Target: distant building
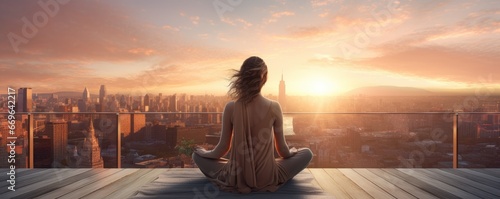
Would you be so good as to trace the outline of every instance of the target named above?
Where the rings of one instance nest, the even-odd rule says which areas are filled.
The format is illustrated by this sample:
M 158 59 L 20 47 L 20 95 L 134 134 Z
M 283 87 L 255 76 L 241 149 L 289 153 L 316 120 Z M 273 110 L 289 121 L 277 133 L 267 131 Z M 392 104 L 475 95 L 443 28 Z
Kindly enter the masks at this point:
M 92 120 L 91 118 L 86 138 L 80 143 L 78 147 L 76 152 L 79 156 L 80 160 L 77 162 L 79 162 L 78 167 L 85 168 L 104 168 L 104 164 L 103 159 L 101 156 L 101 150 L 99 144 L 95 135 L 95 129 L 94 129 Z
M 279 92 L 278 101 L 280 104 L 283 110 L 286 110 L 286 92 L 285 81 L 283 79 L 283 73 L 281 79 L 279 86 Z
M 17 107 L 18 112 L 31 112 L 33 107 L 32 98 L 32 89 L 30 88 L 22 88 L 18 89 L 18 102 Z
M 121 133 L 122 137 L 126 137 L 130 135 L 131 131 L 131 121 L 130 123 L 131 114 L 120 114 L 119 117 L 120 131 L 120 135 Z
M 106 98 L 106 94 L 107 94 L 105 85 L 101 85 L 100 87 L 99 94 L 99 100 L 100 106 L 98 110 L 99 112 L 103 112 L 107 110 L 106 104 L 107 102 Z
M 177 99 L 177 95 L 175 94 L 171 96 L 169 106 L 169 111 L 173 112 L 177 112 L 178 111 L 177 102 L 178 102 Z
M 149 107 L 151 106 L 150 100 L 151 101 L 150 97 L 147 93 L 144 97 L 144 103 L 143 108 L 144 106 L 143 110 L 144 112 L 148 112 L 149 111 Z
M 66 148 L 68 145 L 68 123 L 63 121 L 49 121 L 45 126 L 45 133 L 48 137 L 52 139 L 52 141 L 51 145 L 53 162 L 52 166 L 56 166 L 66 161 Z M 34 152 L 39 154 L 39 151 Z
M 53 164 L 53 144 L 52 139 L 45 135 L 43 136 L 35 137 L 34 140 L 34 167 L 37 168 L 52 168 Z
M 85 87 L 82 95 L 82 99 L 85 103 L 89 103 L 91 99 L 90 97 L 90 93 L 88 89 L 86 88 L 88 87 Z
M 135 113 L 131 114 L 121 114 L 119 115 L 120 125 L 120 134 L 125 138 L 134 140 L 141 139 L 145 138 L 145 137 L 135 136 L 134 134 L 138 133 L 142 131 L 145 131 L 146 123 L 146 115 L 142 113 Z M 152 137 L 149 135 L 146 137 L 150 138 Z
M 135 114 L 131 114 L 130 119 L 130 132 L 132 133 L 136 133 L 140 131 L 140 130 L 146 126 L 146 118 L 145 114 L 137 113 L 133 113 Z
M 87 110 L 87 103 L 84 103 L 86 102 L 82 99 L 79 99 L 78 102 L 78 112 L 86 112 Z

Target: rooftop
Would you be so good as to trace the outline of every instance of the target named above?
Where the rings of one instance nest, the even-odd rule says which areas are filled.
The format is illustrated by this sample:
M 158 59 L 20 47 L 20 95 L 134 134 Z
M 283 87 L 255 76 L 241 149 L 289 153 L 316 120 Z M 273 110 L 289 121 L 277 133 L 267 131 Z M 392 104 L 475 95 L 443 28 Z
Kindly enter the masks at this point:
M 275 193 L 253 193 L 245 195 L 221 192 L 212 185 L 198 169 L 190 168 L 158 168 L 154 169 L 16 169 L 16 192 L 7 189 L 7 183 L 2 183 L 0 191 L 0 198 L 144 198 L 277 198 L 403 198 L 500 198 L 500 169 L 387 169 L 360 169 L 309 168 L 304 170 Z M 8 175 L 0 175 L 0 181 L 4 182 L 8 179 Z M 7 169 L 0 169 L 0 173 L 6 173 Z

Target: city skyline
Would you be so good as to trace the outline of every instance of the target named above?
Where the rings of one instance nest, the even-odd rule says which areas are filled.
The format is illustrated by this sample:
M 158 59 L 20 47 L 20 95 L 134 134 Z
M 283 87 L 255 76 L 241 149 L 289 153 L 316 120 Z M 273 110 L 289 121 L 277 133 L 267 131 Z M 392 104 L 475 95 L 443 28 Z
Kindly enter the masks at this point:
M 0 34 L 5 36 L 0 42 L 0 76 L 9 87 L 33 87 L 33 93 L 47 93 L 61 91 L 80 91 L 86 86 L 96 95 L 100 85 L 107 85 L 106 93 L 182 93 L 223 95 L 227 92 L 231 69 L 238 69 L 245 58 L 253 55 L 262 56 L 269 68 L 268 84 L 263 88 L 263 94 L 278 95 L 280 78 L 284 75 L 288 95 L 338 95 L 359 87 L 386 85 L 422 88 L 433 91 L 456 89 L 471 89 L 482 87 L 498 87 L 500 80 L 494 75 L 500 72 L 496 64 L 500 61 L 498 56 L 499 5 L 492 1 L 465 2 L 361 1 L 342 2 L 325 0 L 299 1 L 233 1 L 229 2 L 216 0 L 176 2 L 151 1 L 147 3 L 132 1 L 109 2 L 93 1 L 57 1 L 7 2 L 0 9 L 0 20 L 4 26 L 0 27 Z

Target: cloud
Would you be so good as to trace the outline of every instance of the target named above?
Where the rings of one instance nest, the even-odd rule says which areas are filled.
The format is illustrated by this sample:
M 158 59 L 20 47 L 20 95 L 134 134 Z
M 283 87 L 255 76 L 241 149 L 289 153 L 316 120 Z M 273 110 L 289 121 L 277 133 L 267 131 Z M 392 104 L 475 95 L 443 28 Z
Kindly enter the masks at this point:
M 402 6 L 397 3 L 388 5 L 387 3 L 378 2 L 372 4 L 354 3 L 350 2 L 341 4 L 334 9 L 322 9 L 316 10 L 316 14 L 310 19 L 311 23 L 306 25 L 303 24 L 293 25 L 287 28 L 286 33 L 279 36 L 279 38 L 300 39 L 321 38 L 334 36 L 345 37 L 350 37 L 355 33 L 357 29 L 361 29 L 377 27 L 380 29 L 396 25 L 402 24 L 410 18 L 409 13 L 405 6 Z M 317 5 L 321 5 L 327 7 L 333 3 L 339 3 L 334 1 L 312 1 Z
M 294 16 L 295 14 L 294 12 L 290 11 L 283 11 L 279 12 L 275 12 L 271 14 L 271 18 L 266 21 L 266 23 L 273 23 L 278 21 L 278 19 L 286 16 Z
M 198 25 L 200 20 L 200 17 L 198 16 L 193 16 L 189 17 L 189 18 L 194 25 Z
M 307 26 L 305 27 L 295 27 L 289 28 L 289 36 L 292 38 L 303 38 L 314 37 L 323 35 L 328 34 L 333 32 L 334 28 L 333 27 L 321 26 Z
M 64 5 L 61 5 L 59 10 L 54 17 L 50 18 L 45 26 L 36 28 L 36 33 L 31 39 L 25 37 L 22 30 L 26 23 L 20 20 L 19 15 L 1 14 L 4 21 L 10 21 L 7 26 L 0 27 L 0 34 L 5 35 L 12 33 L 26 38 L 29 42 L 18 45 L 19 53 L 15 52 L 9 40 L 1 40 L 0 54 L 0 58 L 5 59 L 24 59 L 44 61 L 67 60 L 91 60 L 114 61 L 121 61 L 141 59 L 148 55 L 133 53 L 129 50 L 139 48 L 151 48 L 153 42 L 148 39 L 151 35 L 145 31 L 146 25 L 141 24 L 127 16 L 127 14 L 109 5 L 96 1 L 83 2 L 77 1 L 71 1 Z M 37 2 L 21 2 L 12 5 L 11 9 L 21 11 L 24 6 L 30 7 Z M 31 19 L 32 14 L 44 11 L 40 8 L 32 12 L 22 12 L 27 19 Z
M 128 9 L 98 1 L 71 1 L 60 7 L 59 12 L 49 20 L 45 26 L 38 28 L 37 33 L 28 43 L 20 45 L 17 54 L 12 48 L 8 39 L 0 39 L 0 78 L 9 80 L 9 84 L 17 86 L 29 86 L 36 88 L 38 92 L 68 90 L 79 88 L 85 85 L 97 87 L 101 84 L 108 84 L 110 88 L 124 91 L 139 90 L 143 89 L 143 81 L 149 81 L 149 86 L 167 88 L 177 85 L 201 84 L 218 80 L 218 77 L 205 75 L 218 72 L 220 67 L 207 68 L 205 73 L 201 74 L 197 73 L 207 65 L 240 57 L 237 51 L 213 47 L 188 40 L 180 33 L 178 28 L 168 25 L 158 26 L 129 17 Z M 10 1 L 0 8 L 0 35 L 6 35 L 11 32 L 22 36 L 23 21 L 20 19 L 25 16 L 29 18 L 42 9 L 35 2 L 28 1 L 18 2 Z M 133 74 L 123 75 L 119 77 L 115 75 L 105 75 L 111 71 L 120 71 L 125 70 L 130 67 L 135 67 L 133 71 L 140 71 Z M 159 79 L 157 84 L 150 84 L 152 79 Z M 194 17 L 193 21 L 199 21 L 199 17 Z M 244 24 L 244 20 L 236 22 Z
M 428 46 L 430 47 L 410 47 L 402 51 L 385 54 L 379 57 L 369 58 L 358 61 L 354 61 L 357 65 L 373 69 L 382 70 L 400 74 L 411 75 L 427 78 L 437 79 L 469 83 L 479 83 L 478 79 L 489 74 L 500 74 L 500 69 L 497 64 L 500 63 L 500 57 L 495 53 L 468 52 L 444 47 Z M 500 83 L 500 77 L 493 82 Z
M 236 18 L 224 17 L 220 20 L 223 22 L 232 26 L 236 26 L 240 25 L 245 29 L 246 29 L 253 26 L 253 24 L 241 18 Z
M 180 29 L 175 27 L 169 26 L 171 25 L 164 25 L 162 28 L 166 30 L 169 30 L 177 32 L 181 30 Z
M 316 57 L 308 61 L 327 67 L 352 67 L 359 70 L 372 71 L 383 71 L 410 77 L 414 76 L 426 79 L 433 79 L 452 82 L 470 84 L 480 84 L 479 79 L 492 75 L 491 84 L 500 84 L 500 78 L 494 75 L 500 73 L 498 65 L 500 61 L 500 43 L 497 36 L 500 25 L 497 10 L 490 9 L 461 13 L 450 22 L 446 23 L 440 19 L 436 24 L 442 25 L 430 25 L 414 27 L 403 34 L 395 35 L 384 42 L 374 43 L 361 49 L 362 55 L 347 59 L 342 56 L 336 55 Z M 415 15 L 417 9 L 401 12 L 414 23 L 419 20 Z M 354 21 L 345 19 L 346 24 Z M 438 6 L 444 7 L 440 3 Z
M 342 0 L 311 0 L 311 2 L 310 2 L 312 7 L 320 7 L 327 6 L 334 3 L 341 3 L 344 1 Z

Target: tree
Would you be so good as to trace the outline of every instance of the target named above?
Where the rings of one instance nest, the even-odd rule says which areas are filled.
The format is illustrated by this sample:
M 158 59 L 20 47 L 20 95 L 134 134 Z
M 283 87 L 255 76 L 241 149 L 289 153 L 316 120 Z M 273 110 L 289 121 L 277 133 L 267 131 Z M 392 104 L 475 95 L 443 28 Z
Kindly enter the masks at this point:
M 175 148 L 179 153 L 179 155 L 185 154 L 187 157 L 191 157 L 191 156 L 194 151 L 196 144 L 195 146 L 195 142 L 193 139 L 189 140 L 182 138 L 179 143 Z

